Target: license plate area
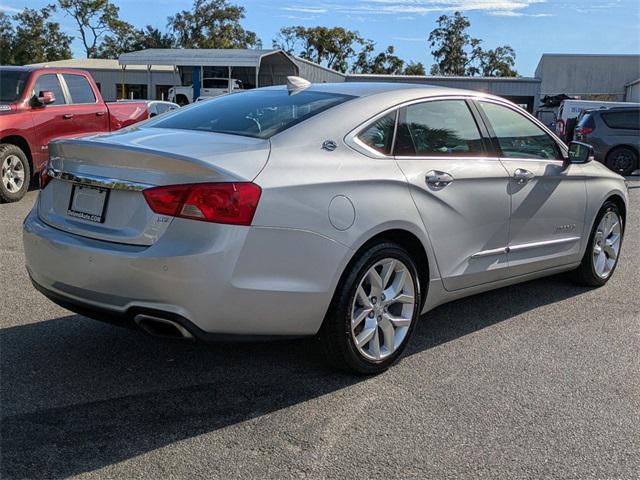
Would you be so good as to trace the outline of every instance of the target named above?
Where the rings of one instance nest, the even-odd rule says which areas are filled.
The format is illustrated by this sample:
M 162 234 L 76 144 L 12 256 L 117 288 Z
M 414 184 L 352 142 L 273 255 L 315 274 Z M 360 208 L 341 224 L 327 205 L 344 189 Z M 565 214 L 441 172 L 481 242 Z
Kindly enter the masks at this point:
M 106 188 L 74 184 L 71 192 L 71 196 L 67 214 L 70 216 L 97 223 L 104 223 L 107 202 L 110 190 Z

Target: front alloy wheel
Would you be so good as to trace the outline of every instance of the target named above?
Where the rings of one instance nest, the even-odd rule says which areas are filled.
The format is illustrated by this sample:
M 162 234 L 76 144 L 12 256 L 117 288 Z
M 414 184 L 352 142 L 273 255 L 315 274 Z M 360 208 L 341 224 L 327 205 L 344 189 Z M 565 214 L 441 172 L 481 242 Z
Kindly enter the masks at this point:
M 593 245 L 593 268 L 596 274 L 601 278 L 605 279 L 609 277 L 617 262 L 622 237 L 621 220 L 616 212 L 612 211 L 608 211 L 602 218 L 599 223 L 594 236 Z

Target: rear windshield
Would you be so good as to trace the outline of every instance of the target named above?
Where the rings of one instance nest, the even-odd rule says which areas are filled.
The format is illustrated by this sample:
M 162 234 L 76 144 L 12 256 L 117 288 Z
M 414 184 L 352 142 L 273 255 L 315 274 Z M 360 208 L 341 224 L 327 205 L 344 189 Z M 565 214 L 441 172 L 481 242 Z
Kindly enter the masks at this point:
M 148 123 L 149 127 L 179 129 L 232 134 L 260 138 L 268 138 L 319 113 L 355 97 L 354 96 L 312 91 L 303 91 L 290 95 L 287 90 L 281 90 L 257 90 L 221 96 L 175 112 L 170 115 Z
M 0 102 L 7 103 L 13 103 L 20 99 L 24 90 L 30 72 L 26 71 L 6 70 L 0 70 Z
M 579 121 L 577 126 L 582 127 L 594 128 L 595 126 L 595 122 L 591 113 L 585 113 Z

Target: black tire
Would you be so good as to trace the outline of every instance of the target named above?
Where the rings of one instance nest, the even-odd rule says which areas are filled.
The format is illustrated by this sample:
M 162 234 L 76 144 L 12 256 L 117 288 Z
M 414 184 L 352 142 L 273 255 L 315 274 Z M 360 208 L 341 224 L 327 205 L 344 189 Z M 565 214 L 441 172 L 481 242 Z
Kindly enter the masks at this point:
M 176 103 L 181 107 L 185 106 L 189 104 L 189 102 L 186 96 L 184 95 L 177 95 L 176 99 Z
M 613 275 L 617 266 L 619 259 L 619 252 L 615 264 L 609 274 L 604 278 L 597 274 L 593 262 L 593 254 L 594 242 L 598 226 L 603 217 L 609 212 L 613 212 L 618 216 L 621 226 L 620 248 L 624 237 L 624 228 L 623 219 L 618 207 L 613 201 L 606 201 L 596 216 L 589 239 L 585 253 L 582 259 L 581 264 L 573 273 L 574 281 L 580 285 L 592 287 L 599 287 L 605 285 Z
M 382 373 L 398 360 L 409 341 L 420 314 L 422 295 L 418 272 L 414 261 L 406 250 L 397 244 L 389 242 L 382 242 L 372 246 L 362 253 L 352 262 L 343 275 L 318 335 L 324 355 L 328 363 L 337 369 L 353 373 L 369 375 Z M 351 333 L 351 308 L 360 282 L 367 272 L 378 262 L 387 258 L 399 260 L 408 268 L 413 284 L 415 302 L 411 323 L 402 343 L 395 350 L 392 354 L 381 360 L 375 361 L 367 359 L 358 351 Z
M 629 147 L 616 147 L 609 152 L 606 159 L 606 166 L 613 171 L 623 176 L 629 176 L 636 170 L 639 168 L 638 161 L 638 155 L 636 151 Z
M 29 187 L 31 179 L 31 172 L 29 162 L 24 152 L 18 146 L 11 144 L 0 144 L 0 202 L 10 203 L 18 201 L 24 197 Z M 7 182 L 7 177 L 8 173 L 5 168 L 5 163 L 9 158 L 11 162 L 19 161 L 18 168 L 23 171 L 24 177 L 20 188 L 14 191 Z

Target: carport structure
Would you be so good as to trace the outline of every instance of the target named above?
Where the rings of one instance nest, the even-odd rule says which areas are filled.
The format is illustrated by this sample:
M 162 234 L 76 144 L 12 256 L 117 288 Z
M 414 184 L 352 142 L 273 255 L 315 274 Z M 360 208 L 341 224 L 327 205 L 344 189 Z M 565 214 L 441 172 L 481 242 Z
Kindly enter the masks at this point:
M 298 66 L 290 56 L 280 49 L 149 49 L 122 54 L 119 58 L 119 64 L 123 70 L 129 65 L 147 65 L 149 87 L 146 91 L 151 92 L 151 67 L 157 65 L 170 65 L 180 72 L 183 85 L 194 84 L 194 101 L 199 95 L 202 79 L 210 77 L 234 79 L 241 80 L 246 88 L 252 88 L 282 84 L 286 83 L 286 77 L 292 75 L 298 75 L 299 71 Z

